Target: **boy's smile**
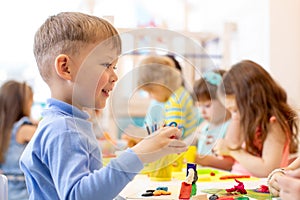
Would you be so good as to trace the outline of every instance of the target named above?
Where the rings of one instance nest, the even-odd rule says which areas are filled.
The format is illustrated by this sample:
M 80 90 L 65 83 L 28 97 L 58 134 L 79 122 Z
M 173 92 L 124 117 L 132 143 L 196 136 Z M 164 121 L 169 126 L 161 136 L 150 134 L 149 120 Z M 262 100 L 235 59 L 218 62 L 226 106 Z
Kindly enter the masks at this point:
M 113 90 L 115 83 L 118 79 L 117 75 L 115 73 L 115 68 L 117 61 L 114 61 L 111 65 L 110 63 L 103 72 L 99 80 L 98 84 L 98 88 L 101 89 L 100 96 L 98 94 L 97 96 L 98 92 L 96 94 L 95 105 L 97 109 L 102 108 L 105 106 L 107 98 L 109 97 L 111 91 Z M 98 95 L 98 99 L 97 97 Z M 99 106 L 98 104 L 99 102 Z

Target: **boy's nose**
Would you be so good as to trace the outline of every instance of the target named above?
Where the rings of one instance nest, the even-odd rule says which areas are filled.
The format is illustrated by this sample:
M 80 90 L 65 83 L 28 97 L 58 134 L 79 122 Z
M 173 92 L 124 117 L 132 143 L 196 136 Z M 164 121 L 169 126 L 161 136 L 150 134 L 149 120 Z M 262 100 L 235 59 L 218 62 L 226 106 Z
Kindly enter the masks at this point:
M 113 72 L 112 70 L 111 78 L 110 76 L 111 82 L 116 82 L 118 80 L 118 76 L 117 75 L 114 70 Z

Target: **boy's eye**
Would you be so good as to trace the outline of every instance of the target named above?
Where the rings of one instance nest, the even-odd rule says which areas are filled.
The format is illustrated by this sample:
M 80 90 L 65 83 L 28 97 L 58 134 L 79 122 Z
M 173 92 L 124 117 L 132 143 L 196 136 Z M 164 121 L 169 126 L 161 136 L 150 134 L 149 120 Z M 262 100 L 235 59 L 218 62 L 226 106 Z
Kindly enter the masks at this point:
M 113 65 L 110 63 L 102 63 L 101 65 L 107 68 L 111 67 Z M 116 70 L 118 68 L 115 66 L 114 65 L 112 69 Z
M 102 63 L 101 65 L 107 68 L 109 68 L 111 65 L 111 63 Z

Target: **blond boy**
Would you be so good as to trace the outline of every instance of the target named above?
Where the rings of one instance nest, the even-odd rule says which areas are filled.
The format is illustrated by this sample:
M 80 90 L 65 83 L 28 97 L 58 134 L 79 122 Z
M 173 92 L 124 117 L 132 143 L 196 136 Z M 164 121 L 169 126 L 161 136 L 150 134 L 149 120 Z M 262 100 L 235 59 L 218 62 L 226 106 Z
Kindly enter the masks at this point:
M 104 108 L 106 101 L 118 78 L 114 71 L 119 56 L 121 52 L 121 41 L 115 28 L 106 21 L 97 17 L 75 12 L 65 12 L 49 17 L 36 33 L 34 44 L 34 53 L 41 76 L 48 85 L 51 91 L 51 98 L 47 100 L 47 105 L 37 131 L 25 150 L 20 161 L 20 165 L 26 177 L 26 183 L 31 199 L 97 199 L 101 198 L 112 199 L 126 186 L 143 167 L 144 163 L 150 162 L 170 153 L 180 153 L 186 149 L 186 145 L 179 140 L 171 139 L 175 136 L 180 137 L 180 131 L 174 127 L 169 127 L 161 129 L 154 135 L 145 139 L 133 148 L 127 150 L 117 158 L 111 161 L 106 167 L 102 166 L 101 153 L 90 122 L 88 114 L 83 111 L 85 107 L 99 109 Z

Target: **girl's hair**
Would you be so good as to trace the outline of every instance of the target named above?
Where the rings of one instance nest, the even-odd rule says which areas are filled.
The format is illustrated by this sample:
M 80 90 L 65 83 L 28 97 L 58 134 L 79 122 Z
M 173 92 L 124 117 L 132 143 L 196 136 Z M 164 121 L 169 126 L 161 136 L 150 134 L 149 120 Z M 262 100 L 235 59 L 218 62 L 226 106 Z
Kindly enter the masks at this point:
M 177 69 L 181 72 L 182 72 L 182 68 L 180 64 L 173 54 L 167 54 L 166 56 L 171 59 L 174 63 L 176 69 Z
M 139 63 L 138 74 L 138 87 L 142 87 L 149 84 L 157 84 L 162 85 L 171 90 L 172 91 L 174 91 L 180 87 L 182 82 L 182 79 L 180 71 L 175 68 L 174 63 L 169 57 L 165 56 L 149 56 L 145 58 Z
M 28 105 L 28 100 L 33 98 L 33 93 L 31 88 L 25 83 L 20 83 L 16 81 L 10 80 L 3 84 L 0 90 L 0 163 L 3 163 L 5 159 L 5 154 L 8 148 L 11 136 L 11 131 L 14 123 L 19 120 L 24 116 L 28 115 L 26 108 Z
M 171 54 L 167 54 L 166 56 L 171 59 L 174 63 L 175 68 L 178 70 L 179 70 L 179 71 L 182 75 L 183 73 L 182 67 L 179 62 L 175 57 L 175 55 Z M 182 80 L 182 86 L 185 87 L 185 85 L 186 85 L 184 80 Z
M 211 72 L 205 73 L 204 73 L 203 77 L 195 81 L 193 88 L 195 96 L 197 97 L 196 101 L 205 101 L 214 100 L 218 98 L 217 95 L 218 86 L 222 80 L 222 77 L 226 71 L 224 70 L 218 69 L 220 70 L 215 70 Z
M 275 81 L 268 72 L 255 62 L 248 60 L 244 60 L 232 66 L 232 67 L 224 76 L 223 80 L 224 88 L 220 87 L 220 94 L 234 95 L 241 118 L 241 128 L 245 134 L 246 150 L 254 155 L 262 155 L 262 147 L 253 143 L 258 139 L 263 143 L 267 137 L 269 120 L 273 116 L 275 117 L 284 132 L 287 132 L 290 142 L 290 153 L 294 153 L 297 152 L 298 146 L 298 140 L 297 136 L 298 132 L 297 113 L 287 104 L 287 95 L 284 89 L 278 84 Z M 255 133 L 258 127 L 261 131 L 260 138 L 256 138 L 257 136 Z
M 56 15 L 50 16 L 38 30 L 35 35 L 34 42 L 34 53 L 40 73 L 43 79 L 48 83 L 48 81 L 51 76 L 51 70 L 53 66 L 54 59 L 60 54 L 77 55 L 80 53 L 80 49 L 91 43 L 104 42 L 112 44 L 112 48 L 116 49 L 119 55 L 121 51 L 121 40 L 116 29 L 107 21 L 98 17 L 77 12 L 63 12 Z

